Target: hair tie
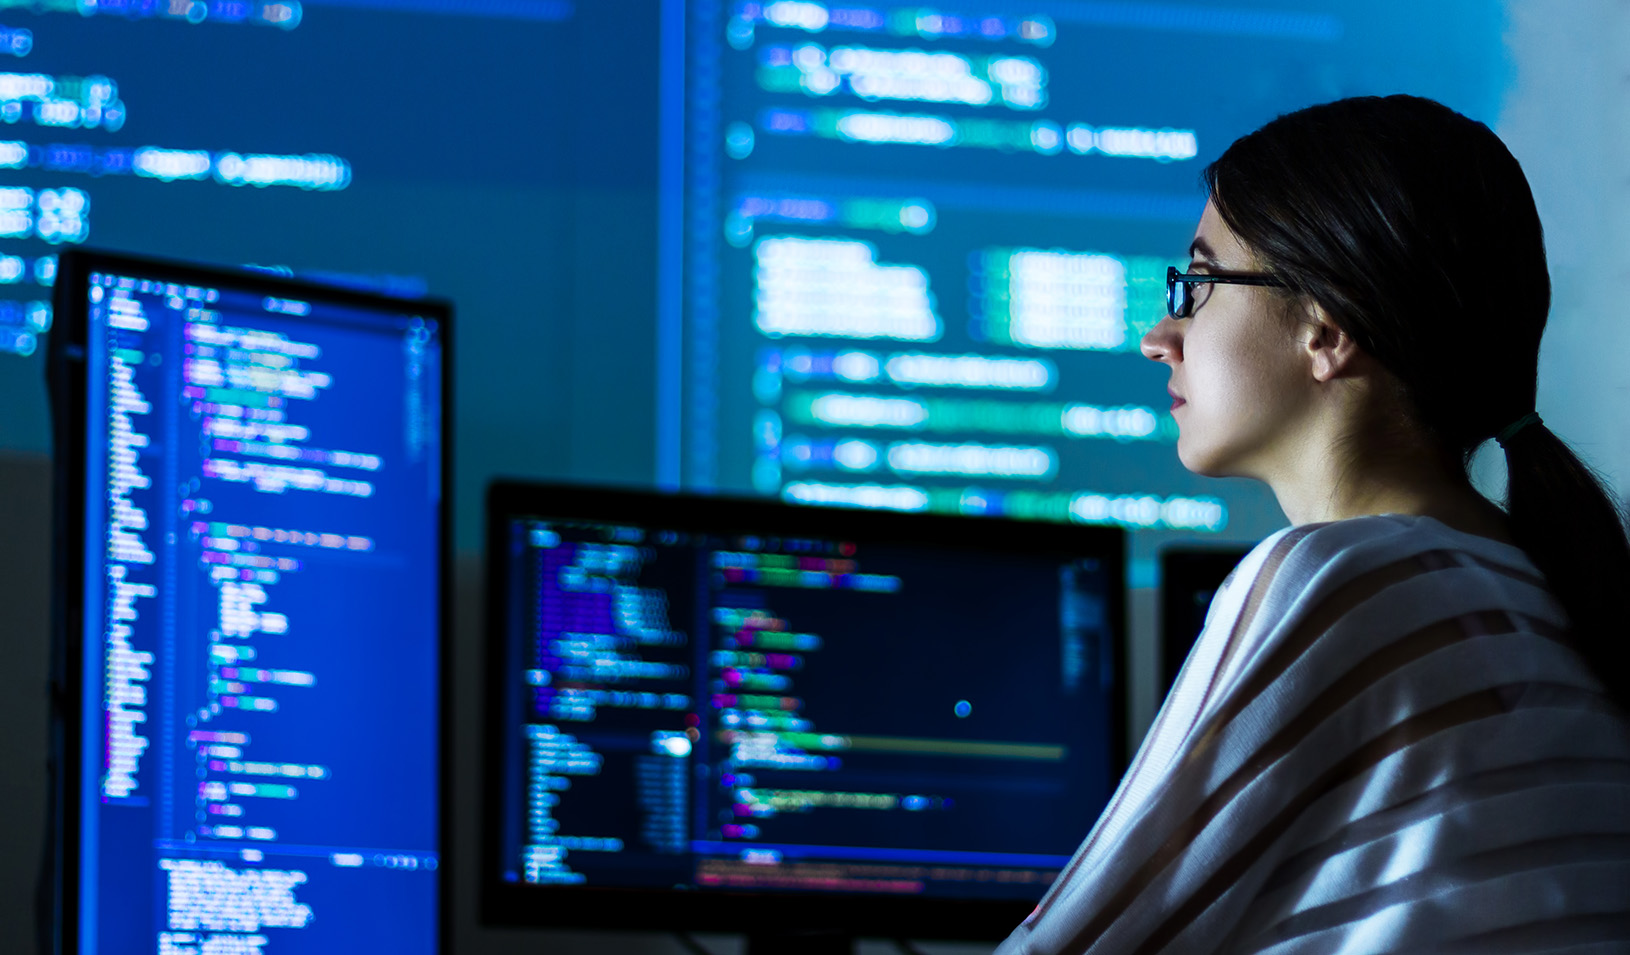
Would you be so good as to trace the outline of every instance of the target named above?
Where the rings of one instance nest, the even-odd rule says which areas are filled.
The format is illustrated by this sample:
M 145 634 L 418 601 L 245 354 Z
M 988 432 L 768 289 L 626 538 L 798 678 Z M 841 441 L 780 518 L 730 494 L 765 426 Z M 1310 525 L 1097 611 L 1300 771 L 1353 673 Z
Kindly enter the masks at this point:
M 1526 427 L 1532 424 L 1543 424 L 1541 417 L 1535 412 L 1529 412 L 1518 418 L 1497 433 L 1494 438 L 1502 447 L 1506 447 L 1509 440 Z

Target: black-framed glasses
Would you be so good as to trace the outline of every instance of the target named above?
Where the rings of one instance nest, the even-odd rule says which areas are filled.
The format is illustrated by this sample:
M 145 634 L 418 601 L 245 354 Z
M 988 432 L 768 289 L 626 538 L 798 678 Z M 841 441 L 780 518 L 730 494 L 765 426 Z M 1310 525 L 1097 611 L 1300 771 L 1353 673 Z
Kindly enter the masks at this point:
M 1174 318 L 1187 318 L 1192 316 L 1195 305 L 1193 285 L 1212 284 L 1229 284 L 1274 287 L 1285 287 L 1287 283 L 1279 277 L 1264 273 L 1241 273 L 1209 274 L 1181 273 L 1174 267 L 1168 267 L 1166 282 L 1167 313 Z

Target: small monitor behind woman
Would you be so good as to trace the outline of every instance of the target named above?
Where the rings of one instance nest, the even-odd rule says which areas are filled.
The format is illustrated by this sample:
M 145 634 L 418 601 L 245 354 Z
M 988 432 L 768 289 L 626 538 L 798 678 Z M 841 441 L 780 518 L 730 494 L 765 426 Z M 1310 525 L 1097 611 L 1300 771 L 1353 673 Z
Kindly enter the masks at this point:
M 1590 472 L 1535 414 L 1538 349 L 1551 301 L 1542 230 L 1528 184 L 1514 157 L 1487 127 L 1428 99 L 1394 96 L 1343 100 L 1285 115 L 1238 141 L 1205 172 L 1210 198 L 1195 235 L 1189 271 L 1168 275 L 1168 315 L 1143 340 L 1144 355 L 1169 367 L 1180 460 L 1198 474 L 1253 477 L 1269 484 L 1293 525 L 1257 547 L 1218 594 L 1206 628 L 1117 795 L 1042 903 L 1002 947 L 1001 953 L 1298 952 L 1630 952 L 1630 676 L 1621 662 L 1630 632 L 1630 552 L 1621 511 Z M 1480 496 L 1466 476 L 1471 453 L 1491 438 L 1504 447 L 1510 480 L 1504 510 Z

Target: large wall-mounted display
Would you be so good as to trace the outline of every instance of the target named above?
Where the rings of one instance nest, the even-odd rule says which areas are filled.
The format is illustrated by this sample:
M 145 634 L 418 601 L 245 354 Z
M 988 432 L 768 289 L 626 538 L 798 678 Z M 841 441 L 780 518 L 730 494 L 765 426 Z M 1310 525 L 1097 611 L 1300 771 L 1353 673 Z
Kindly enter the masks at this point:
M 1139 354 L 1139 337 L 1162 316 L 1166 267 L 1187 265 L 1186 249 L 1203 203 L 1200 170 L 1235 138 L 1284 110 L 1346 94 L 1408 90 L 1437 96 L 1485 118 L 1498 100 L 1498 9 L 1486 3 L 1435 4 L 1429 12 L 1394 3 L 1253 3 L 1227 7 L 1176 3 L 983 0 L 958 4 L 699 1 L 689 5 L 684 218 L 669 246 L 684 264 L 684 354 L 673 358 L 686 409 L 661 423 L 682 438 L 667 463 L 687 485 L 750 488 L 791 501 L 1114 524 L 1140 530 L 1138 554 L 1172 538 L 1259 539 L 1284 520 L 1263 489 L 1194 477 L 1177 462 L 1166 370 Z
M 1508 78 L 1498 0 L 1238 0 L 1226 5 L 1144 0 L 971 0 L 929 8 L 890 2 L 659 0 L 613 4 L 531 0 L 0 0 L 0 350 L 0 449 L 41 453 L 49 448 L 40 360 L 57 251 L 81 245 L 224 264 L 284 267 L 299 275 L 453 298 L 464 315 L 458 421 L 458 546 L 479 544 L 479 488 L 494 474 L 632 482 L 761 493 L 791 500 L 1117 523 L 1140 530 L 1132 579 L 1144 583 L 1162 538 L 1255 540 L 1282 520 L 1264 492 L 1188 476 L 1175 462 L 1163 371 L 1137 354 L 1138 335 L 1158 316 L 1163 268 L 1182 259 L 1201 201 L 1199 170 L 1232 139 L 1281 111 L 1346 94 L 1406 90 L 1437 97 L 1487 122 L 1496 119 Z

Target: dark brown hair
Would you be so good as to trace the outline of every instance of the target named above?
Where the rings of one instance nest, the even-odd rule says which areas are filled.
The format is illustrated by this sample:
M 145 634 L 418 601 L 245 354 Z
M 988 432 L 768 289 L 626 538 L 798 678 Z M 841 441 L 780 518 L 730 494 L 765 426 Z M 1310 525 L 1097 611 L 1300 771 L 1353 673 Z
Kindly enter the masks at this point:
M 1464 469 L 1477 447 L 1535 408 L 1538 354 L 1551 296 L 1541 224 L 1528 183 L 1516 159 L 1488 127 L 1429 99 L 1400 96 L 1348 98 L 1284 115 L 1234 143 L 1204 174 L 1214 205 L 1226 223 L 1294 293 L 1312 300 L 1399 380 L 1419 426 Z M 1630 685 L 1620 661 L 1630 629 L 1630 548 L 1621 509 L 1592 471 L 1544 424 L 1529 424 L 1505 441 L 1511 534 L 1543 574 L 1571 619 L 1574 644 L 1621 705 L 1630 700 Z

